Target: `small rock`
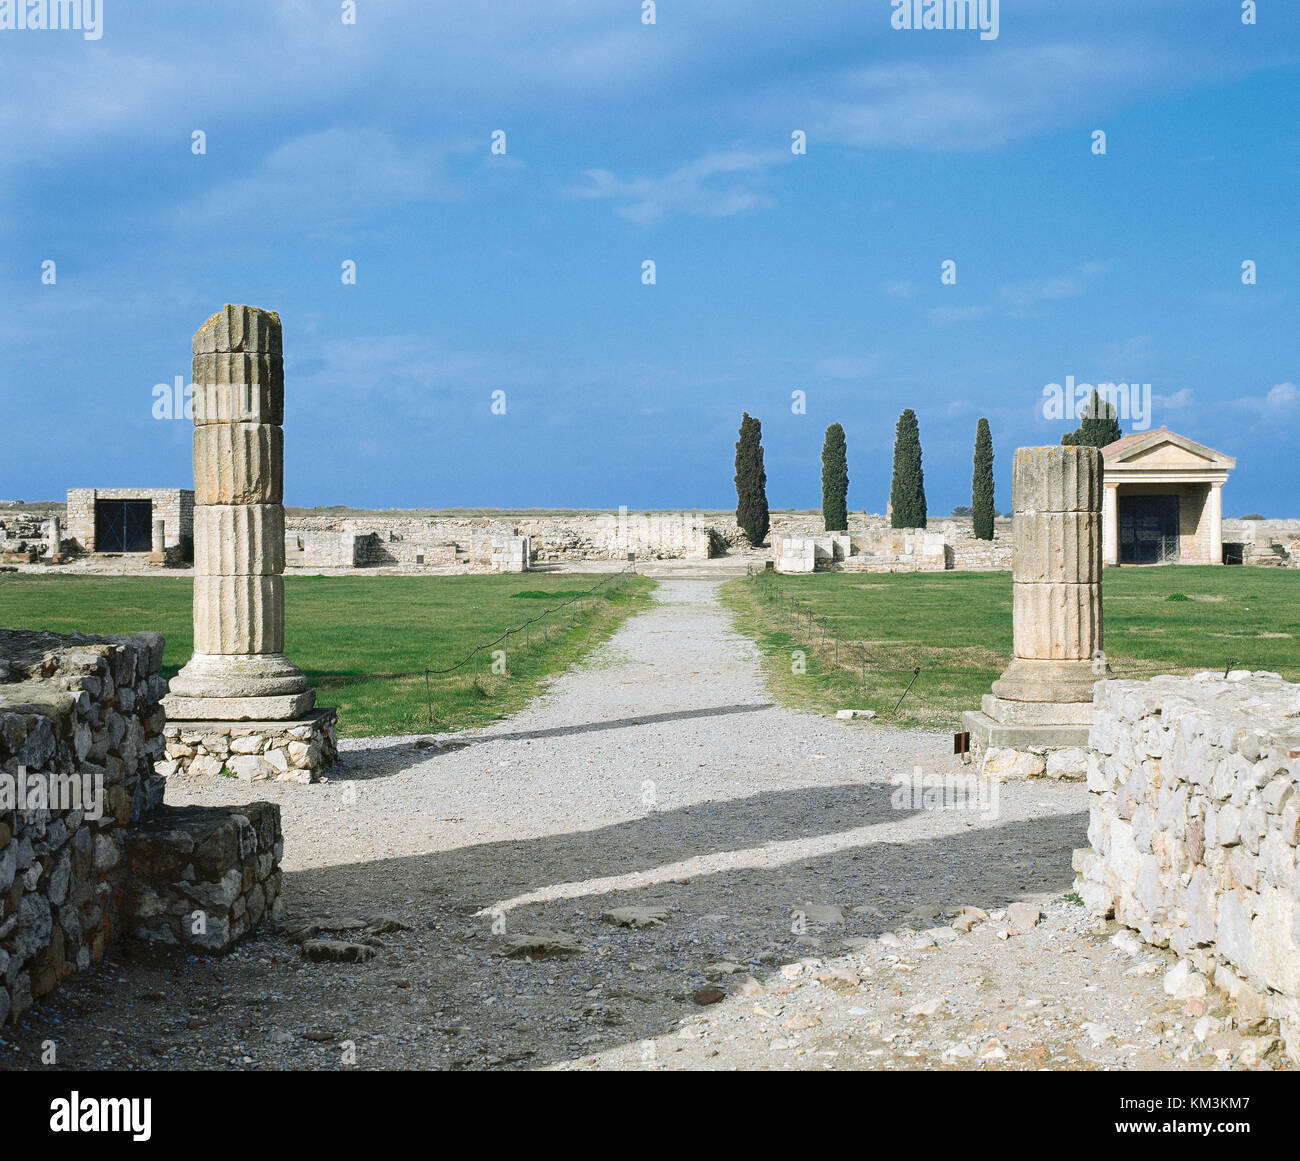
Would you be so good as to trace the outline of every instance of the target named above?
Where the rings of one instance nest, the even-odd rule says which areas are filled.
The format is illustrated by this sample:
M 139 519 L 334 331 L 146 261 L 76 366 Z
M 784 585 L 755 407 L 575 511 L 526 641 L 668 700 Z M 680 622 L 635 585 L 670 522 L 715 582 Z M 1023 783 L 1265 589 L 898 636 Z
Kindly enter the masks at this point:
M 1208 991 L 1205 977 L 1196 972 L 1187 960 L 1181 960 L 1165 974 L 1163 985 L 1166 994 L 1184 1000 L 1201 997 Z
M 661 907 L 629 906 L 612 909 L 601 914 L 602 920 L 619 926 L 639 928 L 653 927 L 661 925 L 667 920 L 669 913 L 667 909 Z
M 542 958 L 550 956 L 564 956 L 578 953 L 583 950 L 581 943 L 576 937 L 567 933 L 555 931 L 540 931 L 532 933 L 512 933 L 505 936 L 502 954 L 510 958 Z
M 701 1006 L 716 1004 L 724 999 L 726 995 L 725 990 L 715 985 L 707 985 L 695 990 L 691 997 L 694 1003 Z
M 963 906 L 957 912 L 951 924 L 952 929 L 962 933 L 969 933 L 976 925 L 989 919 L 988 913 L 980 908 L 971 906 Z
M 332 940 L 310 939 L 301 944 L 305 960 L 316 962 L 331 962 L 364 963 L 375 957 L 377 953 L 375 948 L 368 945 Z
M 1143 949 L 1142 943 L 1132 931 L 1126 929 L 1118 932 L 1111 938 L 1110 943 L 1126 955 L 1133 956 L 1140 954 Z
M 1017 902 L 1010 905 L 1007 909 L 1007 920 L 1014 927 L 1020 931 L 1027 931 L 1037 925 L 1041 916 L 1041 912 L 1037 906 L 1023 902 Z

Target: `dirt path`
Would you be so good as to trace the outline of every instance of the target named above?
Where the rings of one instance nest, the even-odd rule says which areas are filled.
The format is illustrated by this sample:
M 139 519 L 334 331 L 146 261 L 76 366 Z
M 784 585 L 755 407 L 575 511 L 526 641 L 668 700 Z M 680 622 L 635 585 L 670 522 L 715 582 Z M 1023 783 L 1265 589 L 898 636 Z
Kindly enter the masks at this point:
M 1003 785 L 994 809 L 925 809 L 890 782 L 901 773 L 962 774 L 947 736 L 823 719 L 770 704 L 753 644 L 734 633 L 711 580 L 668 579 L 653 608 L 627 622 L 586 665 L 557 679 L 547 694 L 507 722 L 425 749 L 410 738 L 349 742 L 328 786 L 250 785 L 219 779 L 174 781 L 166 796 L 171 804 L 275 800 L 284 808 L 284 923 L 327 917 L 344 939 L 370 939 L 378 954 L 364 964 L 308 964 L 284 931 L 265 933 L 222 960 L 160 959 L 121 947 L 101 970 L 69 982 L 0 1045 L 0 1065 L 33 1065 L 46 1038 L 59 1044 L 59 1064 L 72 1067 L 427 1068 L 1219 1067 L 1267 1046 L 1196 1023 L 1202 1009 L 1163 994 L 1167 955 L 1119 949 L 1064 897 L 1072 889 L 1071 850 L 1086 843 L 1086 793 L 1079 785 Z M 509 937 L 552 932 L 574 938 L 582 950 L 538 959 L 506 957 Z M 663 908 L 667 918 L 655 927 L 616 927 L 601 914 L 623 907 Z M 1029 900 L 1045 913 L 1035 927 L 998 922 L 1007 905 Z M 407 929 L 366 936 L 346 926 L 387 914 Z M 963 904 L 991 914 L 965 935 L 947 925 Z

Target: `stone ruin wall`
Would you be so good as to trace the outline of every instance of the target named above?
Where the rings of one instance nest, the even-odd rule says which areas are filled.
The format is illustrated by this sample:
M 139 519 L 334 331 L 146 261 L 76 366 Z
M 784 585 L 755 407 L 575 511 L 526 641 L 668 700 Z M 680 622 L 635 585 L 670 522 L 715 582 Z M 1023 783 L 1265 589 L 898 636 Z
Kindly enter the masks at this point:
M 1277 1020 L 1290 1058 L 1300 1064 L 1300 874 L 1296 865 L 1300 836 L 1300 687 L 1273 674 L 1237 672 L 1227 677 L 1207 672 L 1192 678 L 1159 677 L 1147 682 L 1109 681 L 1097 685 L 1087 781 L 1092 795 L 1088 836 L 1091 848 L 1075 852 L 1079 893 L 1094 913 L 1113 916 L 1153 945 L 1168 947 L 1235 1001 L 1238 1021 Z
M 53 991 L 64 978 L 101 960 L 112 942 L 124 935 L 199 951 L 224 951 L 274 906 L 279 892 L 280 808 L 262 802 L 247 807 L 176 810 L 162 805 L 164 781 L 154 768 L 164 751 L 164 715 L 159 704 L 168 687 L 159 672 L 164 642 L 156 632 L 115 639 L 0 630 L 0 774 L 5 790 L 0 802 L 0 1022 L 19 1019 L 36 999 Z M 15 797 L 20 778 L 28 793 L 21 802 Z M 31 786 L 45 787 L 43 800 L 32 795 Z
M 11 564 L 26 563 L 45 558 L 51 552 L 51 535 L 50 514 L 6 513 L 0 508 L 0 563 Z
M 316 567 L 431 567 L 477 571 L 492 571 L 502 539 L 521 536 L 531 540 L 534 562 L 553 563 L 580 560 L 625 560 L 630 550 L 640 559 L 707 559 L 740 538 L 732 520 L 732 539 L 710 519 L 695 516 L 629 513 L 624 522 L 617 513 L 558 517 L 523 513 L 512 517 L 286 516 L 287 564 Z
M 82 488 L 69 490 L 65 509 L 63 537 L 67 549 L 74 552 L 89 553 L 95 551 L 96 500 L 149 500 L 152 504 L 153 518 L 165 520 L 165 547 L 178 550 L 182 560 L 192 557 L 194 508 L 194 492 L 190 489 L 153 489 L 121 488 L 107 489 Z

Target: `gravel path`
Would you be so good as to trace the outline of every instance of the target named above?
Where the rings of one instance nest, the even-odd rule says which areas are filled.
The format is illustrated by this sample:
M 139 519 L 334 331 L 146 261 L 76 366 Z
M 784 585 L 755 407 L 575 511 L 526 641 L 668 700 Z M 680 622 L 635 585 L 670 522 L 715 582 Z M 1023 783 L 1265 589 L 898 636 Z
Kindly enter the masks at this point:
M 166 959 L 121 945 L 101 970 L 73 980 L 0 1043 L 0 1065 L 34 1065 L 44 1039 L 56 1040 L 61 1066 L 195 1068 L 860 1068 L 1223 1067 L 1264 1054 L 1268 1043 L 1197 1021 L 1215 1002 L 1168 998 L 1160 986 L 1169 956 L 1115 945 L 1070 902 L 1072 849 L 1086 844 L 1086 793 L 1080 785 L 1003 784 L 995 810 L 919 809 L 889 781 L 918 767 L 928 775 L 969 774 L 951 755 L 951 736 L 828 719 L 772 705 L 753 644 L 735 633 L 709 579 L 664 580 L 654 607 L 630 620 L 583 666 L 556 679 L 543 697 L 501 725 L 438 740 L 400 738 L 348 741 L 328 784 L 310 787 L 201 779 L 173 780 L 167 802 L 217 804 L 268 798 L 283 805 L 285 925 L 326 916 L 329 931 L 388 915 L 406 928 L 368 937 L 379 953 L 365 964 L 307 964 L 285 930 L 264 933 L 223 959 Z M 512 959 L 503 953 L 517 936 L 582 946 L 574 953 Z M 615 926 L 601 915 L 626 907 L 663 908 L 667 919 L 650 927 Z M 1002 912 L 1018 900 L 1042 908 L 1040 923 L 1008 923 Z M 947 922 L 965 904 L 990 915 L 961 936 Z

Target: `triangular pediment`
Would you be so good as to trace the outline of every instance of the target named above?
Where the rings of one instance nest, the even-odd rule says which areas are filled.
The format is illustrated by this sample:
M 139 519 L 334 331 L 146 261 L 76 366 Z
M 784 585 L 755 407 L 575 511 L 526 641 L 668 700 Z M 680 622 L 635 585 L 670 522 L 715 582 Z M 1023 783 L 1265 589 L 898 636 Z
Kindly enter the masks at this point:
M 1159 468 L 1235 468 L 1235 459 L 1166 429 L 1144 433 L 1134 433 L 1102 449 L 1106 466 L 1136 466 Z

